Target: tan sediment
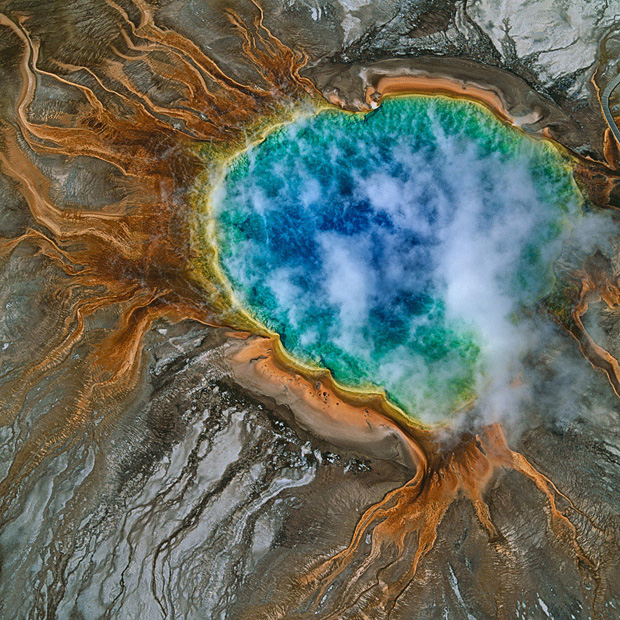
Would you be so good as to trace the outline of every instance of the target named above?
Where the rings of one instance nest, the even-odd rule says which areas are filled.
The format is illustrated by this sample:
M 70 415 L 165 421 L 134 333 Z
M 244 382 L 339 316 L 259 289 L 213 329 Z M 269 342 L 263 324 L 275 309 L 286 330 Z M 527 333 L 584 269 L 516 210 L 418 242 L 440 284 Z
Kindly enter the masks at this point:
M 397 421 L 398 412 L 388 410 L 390 405 L 383 395 L 363 392 L 345 391 L 334 382 L 329 372 L 321 370 L 298 372 L 287 363 L 283 364 L 278 340 L 274 338 L 236 334 L 226 354 L 229 370 L 236 383 L 252 392 L 289 408 L 297 424 L 314 435 L 335 445 L 360 452 L 368 456 L 398 462 L 415 471 L 415 479 L 421 479 L 428 465 L 423 444 L 429 437 L 429 433 L 403 418 Z
M 517 124 L 524 121 L 519 118 L 519 123 L 515 123 L 515 119 L 508 111 L 505 103 L 496 91 L 485 89 L 479 86 L 443 76 L 402 75 L 381 77 L 375 87 L 369 86 L 366 90 L 366 103 L 371 106 L 376 106 L 378 99 L 386 95 L 407 94 L 420 94 L 443 95 L 463 99 L 468 99 L 483 104 L 505 121 Z M 525 122 L 535 122 L 536 118 L 535 113 L 531 113 L 530 117 Z

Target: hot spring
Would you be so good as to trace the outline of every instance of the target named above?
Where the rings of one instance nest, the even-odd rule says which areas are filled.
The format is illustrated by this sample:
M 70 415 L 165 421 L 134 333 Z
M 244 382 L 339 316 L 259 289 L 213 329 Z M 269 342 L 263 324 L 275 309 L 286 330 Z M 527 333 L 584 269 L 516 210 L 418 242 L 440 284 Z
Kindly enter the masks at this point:
M 441 97 L 410 96 L 386 100 L 377 110 L 362 115 L 328 110 L 279 128 L 233 161 L 214 200 L 219 260 L 238 303 L 261 324 L 280 335 L 287 352 L 306 365 L 327 368 L 341 385 L 364 390 L 385 389 L 386 396 L 411 416 L 426 422 L 442 421 L 480 396 L 500 408 L 518 392 L 518 376 L 523 357 L 536 334 L 529 316 L 553 283 L 553 265 L 561 250 L 563 237 L 581 214 L 584 201 L 575 184 L 570 160 L 549 142 L 535 139 L 505 124 L 477 104 Z

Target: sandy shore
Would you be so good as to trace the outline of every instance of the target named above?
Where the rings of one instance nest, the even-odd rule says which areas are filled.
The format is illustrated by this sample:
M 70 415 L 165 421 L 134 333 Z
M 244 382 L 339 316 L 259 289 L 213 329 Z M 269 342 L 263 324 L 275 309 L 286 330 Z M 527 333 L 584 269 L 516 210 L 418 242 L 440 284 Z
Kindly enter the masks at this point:
M 380 99 L 387 95 L 417 93 L 415 94 L 439 94 L 459 98 L 464 98 L 484 104 L 505 121 L 518 124 L 521 119 L 517 119 L 508 112 L 505 102 L 497 91 L 489 90 L 473 84 L 440 76 L 424 76 L 403 75 L 381 77 L 375 86 L 367 86 L 366 91 L 366 103 L 372 107 L 376 107 Z M 535 111 L 528 116 L 534 121 L 539 119 Z
M 238 384 L 256 394 L 290 410 L 297 424 L 314 435 L 337 446 L 356 451 L 363 455 L 396 462 L 416 471 L 416 476 L 423 476 L 427 463 L 423 444 L 429 433 L 410 424 L 408 430 L 406 421 L 402 420 L 400 425 L 393 419 L 394 413 L 385 410 L 386 405 L 385 398 L 378 395 L 359 394 L 351 393 L 346 397 L 331 380 L 329 373 L 322 371 L 302 374 L 281 361 L 280 346 L 276 339 L 230 333 L 232 337 L 225 358 L 231 376 Z

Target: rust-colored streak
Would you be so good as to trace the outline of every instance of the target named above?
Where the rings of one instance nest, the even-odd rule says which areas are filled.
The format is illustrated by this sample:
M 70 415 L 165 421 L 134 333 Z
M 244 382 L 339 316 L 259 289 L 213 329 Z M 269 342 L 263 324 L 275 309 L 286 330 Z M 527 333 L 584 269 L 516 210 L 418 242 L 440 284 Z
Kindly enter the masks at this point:
M 495 423 L 474 436 L 465 437 L 458 447 L 444 454 L 435 451 L 424 476 L 417 476 L 405 485 L 387 494 L 383 500 L 368 509 L 357 524 L 350 543 L 344 550 L 320 562 L 296 579 L 285 601 L 256 610 L 256 618 L 271 619 L 319 617 L 331 620 L 344 617 L 388 617 L 403 595 L 413 584 L 422 562 L 436 543 L 438 529 L 451 505 L 460 497 L 471 502 L 482 527 L 487 531 L 491 541 L 501 547 L 501 534 L 493 523 L 483 494 L 499 470 L 514 470 L 532 481 L 547 500 L 550 522 L 553 529 L 585 566 L 592 568 L 592 564 L 578 544 L 576 530 L 566 515 L 557 508 L 557 498 L 561 497 L 572 505 L 545 476 L 539 473 L 522 455 L 511 450 L 500 426 Z M 326 608 L 324 596 L 329 590 L 331 605 Z M 311 613 L 300 611 L 309 608 Z
M 232 27 L 239 33 L 248 61 L 257 64 L 261 84 L 251 87 L 227 75 L 193 43 L 177 33 L 159 28 L 152 19 L 151 8 L 141 0 L 133 1 L 141 17 L 137 26 L 117 3 L 106 0 L 116 15 L 126 49 L 113 50 L 108 58 L 92 66 L 81 66 L 46 58 L 46 67 L 57 67 L 58 73 L 40 67 L 40 46 L 26 31 L 27 20 L 0 14 L 0 28 L 21 42 L 23 53 L 19 67 L 22 83 L 14 105 L 14 118 L 0 128 L 3 146 L 0 158 L 1 171 L 12 179 L 27 203 L 33 222 L 26 234 L 0 243 L 0 256 L 6 260 L 22 243 L 31 245 L 63 274 L 51 296 L 61 302 L 65 313 L 29 366 L 16 370 L 0 392 L 0 418 L 5 425 L 21 414 L 32 391 L 49 374 L 68 367 L 79 380 L 66 385 L 60 399 L 36 422 L 0 486 L 0 515 L 16 495 L 29 474 L 46 458 L 87 436 L 102 443 L 122 412 L 122 403 L 140 378 L 143 338 L 154 321 L 162 319 L 173 322 L 189 319 L 212 325 L 221 323 L 189 273 L 188 191 L 203 165 L 195 153 L 199 142 L 231 148 L 244 142 L 253 125 L 303 97 L 313 87 L 297 73 L 306 59 L 282 45 L 262 24 L 260 8 L 254 25 L 248 26 L 233 12 L 229 13 Z M 55 183 L 40 169 L 39 156 L 57 156 L 71 160 L 78 156 L 102 160 L 116 169 L 123 198 L 98 211 L 58 203 Z M 43 120 L 32 118 L 31 110 L 40 78 L 51 79 L 79 96 L 78 114 Z M 171 105 L 163 104 L 138 88 L 127 68 L 132 62 L 165 79 L 180 94 Z M 101 319 L 111 323 L 105 331 L 89 329 Z M 86 352 L 74 358 L 71 354 L 79 346 Z
M 620 146 L 614 137 L 610 128 L 606 128 L 604 135 L 604 154 L 606 161 L 610 167 L 615 170 L 620 170 Z M 620 117 L 615 121 L 620 124 Z
M 13 180 L 29 207 L 32 223 L 25 235 L 1 243 L 0 256 L 5 261 L 23 244 L 29 244 L 59 270 L 59 279 L 52 292 L 65 312 L 29 367 L 17 369 L 0 393 L 0 422 L 6 425 L 24 413 L 29 396 L 46 375 L 67 367 L 77 379 L 65 386 L 61 395 L 35 423 L 0 485 L 0 520 L 30 474 L 46 459 L 83 441 L 94 447 L 96 456 L 123 413 L 123 404 L 141 377 L 144 336 L 156 320 L 175 322 L 187 319 L 221 327 L 224 321 L 189 275 L 188 189 L 202 168 L 194 148 L 198 142 L 230 150 L 245 144 L 248 129 L 314 92 L 312 83 L 298 75 L 306 56 L 288 48 L 264 26 L 260 7 L 254 3 L 257 17 L 250 26 L 231 10 L 230 22 L 240 37 L 247 62 L 256 69 L 256 84 L 228 75 L 189 39 L 155 24 L 150 6 L 143 0 L 131 0 L 141 19 L 136 25 L 119 3 L 104 0 L 117 17 L 124 45 L 95 66 L 80 66 L 49 58 L 44 66 L 58 68 L 57 74 L 41 68 L 39 46 L 26 31 L 27 20 L 13 20 L 0 13 L 0 28 L 18 39 L 24 51 L 20 66 L 22 86 L 14 106 L 14 118 L 0 127 L 3 147 L 0 157 L 1 171 Z M 436 542 L 438 528 L 449 508 L 459 496 L 470 500 L 481 524 L 493 539 L 499 537 L 483 495 L 498 469 L 513 469 L 531 480 L 547 499 L 552 525 L 581 558 L 572 524 L 556 505 L 558 490 L 523 457 L 509 449 L 500 426 L 493 426 L 446 452 L 431 431 L 409 423 L 382 396 L 367 397 L 341 392 L 326 374 L 318 379 L 277 361 L 270 338 L 244 337 L 231 347 L 227 360 L 236 381 L 292 409 L 300 425 L 334 443 L 400 461 L 412 470 L 412 479 L 363 513 L 347 548 L 310 568 L 299 580 L 284 605 L 256 611 L 255 618 L 290 618 L 304 602 L 321 607 L 323 594 L 332 586 L 339 592 L 336 605 L 321 618 L 339 618 L 354 606 L 375 605 L 376 617 L 386 617 L 415 578 L 420 565 Z M 99 211 L 57 203 L 54 182 L 42 172 L 41 156 L 96 158 L 116 169 L 125 197 Z M 581 320 L 591 302 L 601 299 L 611 306 L 620 300 L 617 282 L 597 279 L 591 271 L 584 272 L 581 298 L 573 313 L 575 334 L 587 358 L 606 372 L 620 396 L 620 372 L 616 360 L 590 339 Z M 70 118 L 34 119 L 30 111 L 42 76 L 79 95 L 79 112 Z M 377 86 L 377 93 L 409 91 L 442 92 L 477 98 L 505 117 L 502 101 L 493 93 L 453 87 L 447 80 L 386 81 Z M 127 67 L 132 63 L 163 79 L 180 94 L 170 106 L 141 90 Z M 86 486 L 75 493 L 75 507 L 86 494 Z M 85 484 L 93 486 L 100 469 L 95 468 Z M 79 344 L 83 351 L 71 359 Z M 92 328 L 99 320 L 106 328 Z
M 586 260 L 583 268 L 572 275 L 580 284 L 579 295 L 572 308 L 571 315 L 572 321 L 564 326 L 577 341 L 582 352 L 591 364 L 605 373 L 616 395 L 620 397 L 620 365 L 617 359 L 608 351 L 596 342 L 588 332 L 583 321 L 586 314 L 592 304 L 603 302 L 608 309 L 617 309 L 620 305 L 620 278 L 613 268 L 610 260 L 601 253 L 597 252 Z

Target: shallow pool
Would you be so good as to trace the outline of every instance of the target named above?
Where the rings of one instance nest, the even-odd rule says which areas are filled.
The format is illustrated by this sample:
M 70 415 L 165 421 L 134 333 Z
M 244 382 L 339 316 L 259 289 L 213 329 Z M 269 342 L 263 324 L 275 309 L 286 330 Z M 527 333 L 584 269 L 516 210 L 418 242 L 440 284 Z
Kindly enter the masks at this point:
M 429 421 L 440 421 L 497 381 L 509 383 L 516 378 L 518 361 L 529 335 L 522 316 L 550 288 L 553 262 L 559 253 L 563 231 L 580 215 L 583 200 L 573 180 L 570 162 L 550 143 L 531 138 L 507 126 L 477 104 L 447 98 L 413 96 L 387 100 L 374 112 L 359 115 L 336 111 L 323 112 L 280 129 L 236 159 L 229 170 L 215 206 L 221 264 L 238 300 L 263 324 L 280 334 L 287 350 L 303 362 L 329 368 L 338 382 L 356 388 L 380 387 L 410 415 Z

